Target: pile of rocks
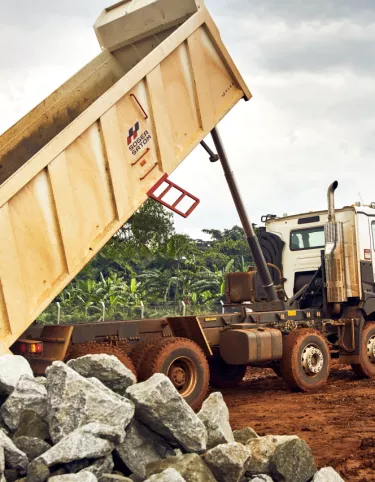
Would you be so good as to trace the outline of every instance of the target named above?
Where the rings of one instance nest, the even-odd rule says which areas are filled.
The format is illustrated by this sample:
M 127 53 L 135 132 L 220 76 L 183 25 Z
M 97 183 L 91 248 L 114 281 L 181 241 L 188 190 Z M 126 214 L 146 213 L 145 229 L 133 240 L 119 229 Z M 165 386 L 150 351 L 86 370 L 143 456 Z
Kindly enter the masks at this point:
M 213 393 L 204 403 L 200 412 L 196 414 L 181 397 L 167 377 L 158 373 L 145 382 L 136 384 L 135 376 L 111 355 L 89 355 L 67 363 L 57 362 L 47 369 L 46 377 L 34 378 L 29 365 L 23 357 L 7 356 L 0 357 L 1 428 L 0 433 L 0 481 L 53 482 L 216 482 L 338 482 L 343 480 L 331 467 L 317 471 L 310 449 L 304 441 L 295 436 L 271 436 L 259 437 L 250 427 L 233 433 L 230 426 L 228 409 L 220 393 Z

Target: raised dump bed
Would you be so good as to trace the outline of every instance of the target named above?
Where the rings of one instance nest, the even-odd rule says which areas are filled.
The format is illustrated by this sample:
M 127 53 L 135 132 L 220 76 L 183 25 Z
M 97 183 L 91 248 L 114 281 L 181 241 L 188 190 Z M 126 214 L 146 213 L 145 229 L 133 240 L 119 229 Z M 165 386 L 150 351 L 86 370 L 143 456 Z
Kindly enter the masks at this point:
M 218 30 L 201 0 L 126 0 L 103 11 L 95 27 L 103 52 L 14 126 L 0 137 L 0 337 L 4 353 L 51 302 L 144 202 L 150 189 L 164 176 L 170 174 L 240 99 L 249 99 L 251 95 L 222 42 Z

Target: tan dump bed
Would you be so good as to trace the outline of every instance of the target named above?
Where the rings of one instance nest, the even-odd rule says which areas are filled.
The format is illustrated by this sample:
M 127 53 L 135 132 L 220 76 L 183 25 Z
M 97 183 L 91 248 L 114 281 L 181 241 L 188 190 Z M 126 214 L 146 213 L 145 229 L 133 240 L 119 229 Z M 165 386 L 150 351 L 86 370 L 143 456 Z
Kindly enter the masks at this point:
M 201 0 L 126 0 L 106 9 L 94 26 L 103 52 L 14 126 L 0 137 L 0 342 L 4 353 L 50 303 L 147 199 L 147 192 L 166 174 L 170 174 L 240 99 L 249 99 L 251 95 L 222 43 L 217 29 Z

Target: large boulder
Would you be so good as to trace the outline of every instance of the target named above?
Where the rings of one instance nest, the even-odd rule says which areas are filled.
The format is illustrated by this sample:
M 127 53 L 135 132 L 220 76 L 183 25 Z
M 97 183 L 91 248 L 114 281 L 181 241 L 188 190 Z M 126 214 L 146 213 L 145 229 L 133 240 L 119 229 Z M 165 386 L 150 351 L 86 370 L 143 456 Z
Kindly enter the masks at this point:
M 89 380 L 83 377 L 62 362 L 55 362 L 47 370 L 48 411 L 50 434 L 52 440 L 55 444 L 79 427 L 83 426 L 92 422 L 124 428 L 130 423 L 134 414 L 134 406 L 130 401 L 114 393 L 98 381 Z
M 69 474 L 54 476 L 49 479 L 50 482 L 97 482 L 97 478 L 92 473 L 88 472 L 81 472 L 78 474 Z
M 236 430 L 233 432 L 234 440 L 239 443 L 242 443 L 243 445 L 247 445 L 250 441 L 259 437 L 255 431 L 251 427 L 247 427 L 245 428 L 240 430 Z
M 312 482 L 344 482 L 344 481 L 340 475 L 331 467 L 325 467 L 327 468 L 323 468 L 317 472 L 312 480 Z
M 34 376 L 32 370 L 27 360 L 21 356 L 8 354 L 0 356 L 0 395 L 9 395 L 15 388 L 18 382 L 22 375 L 29 375 L 30 377 Z
M 218 445 L 227 443 L 234 442 L 233 433 L 229 421 L 229 411 L 221 393 L 216 391 L 215 393 L 211 394 L 203 404 L 198 416 L 205 426 L 208 433 L 207 449 L 210 449 Z
M 179 445 L 187 452 L 204 452 L 206 449 L 208 436 L 206 428 L 203 423 L 177 391 L 168 377 L 159 373 L 152 376 L 149 380 L 132 386 L 127 389 L 127 395 L 134 404 L 136 412 L 136 418 L 147 426 L 170 442 Z
M 26 482 L 44 482 L 48 480 L 50 476 L 50 472 L 48 466 L 42 462 L 42 461 L 37 460 L 33 460 L 29 465 L 27 469 L 27 475 Z
M 30 437 L 24 436 L 22 437 L 14 438 L 13 440 L 15 444 L 21 451 L 25 453 L 29 461 L 31 461 L 38 457 L 50 449 L 51 445 L 44 441 L 40 439 L 35 437 Z
M 298 439 L 298 436 L 273 436 L 269 435 L 267 436 L 251 439 L 247 445 L 250 450 L 251 455 L 247 463 L 246 472 L 246 476 L 252 476 L 260 474 L 270 474 L 270 465 L 271 459 L 279 445 Z
M 49 439 L 49 429 L 48 422 L 40 417 L 37 413 L 32 410 L 26 410 L 22 412 L 18 428 L 14 435 L 14 438 L 17 438 L 25 436 L 38 438 L 42 440 L 46 440 Z
M 166 441 L 136 420 L 133 420 L 127 430 L 125 439 L 123 443 L 116 447 L 117 454 L 122 461 L 130 470 L 134 474 L 143 479 L 146 477 L 146 466 L 150 463 L 175 455 L 173 451 Z
M 309 482 L 315 474 L 317 469 L 310 448 L 304 440 L 298 438 L 278 445 L 275 452 L 272 457 L 270 463 L 270 476 L 277 482 Z
M 67 365 L 76 371 L 81 375 L 86 378 L 94 377 L 98 379 L 105 385 L 113 391 L 121 395 L 124 395 L 128 387 L 136 383 L 136 378 L 132 371 L 130 370 L 114 356 L 105 354 L 92 354 L 68 361 Z
M 17 430 L 20 424 L 22 413 L 27 410 L 37 413 L 41 418 L 45 418 L 47 414 L 47 392 L 45 387 L 39 383 L 35 381 L 34 377 L 27 375 L 22 375 L 17 385 L 11 394 L 2 406 L 1 409 L 1 414 L 3 419 L 6 424 L 13 432 Z
M 27 456 L 20 450 L 16 446 L 10 438 L 4 433 L 0 429 L 0 447 L 3 449 L 5 457 L 5 463 L 8 468 L 15 469 L 21 473 L 25 473 L 29 462 Z
M 114 464 L 112 454 L 111 454 L 106 457 L 95 460 L 92 464 L 89 465 L 83 470 L 93 473 L 97 478 L 100 482 L 103 475 L 106 474 L 111 473 L 114 467 Z
M 145 482 L 186 482 L 184 478 L 174 469 L 173 468 L 169 468 L 159 474 L 156 474 L 147 479 Z
M 251 455 L 247 463 L 246 476 L 253 476 L 259 474 L 266 474 L 271 476 L 276 482 L 280 481 L 285 482 L 306 482 L 310 480 L 316 472 L 316 468 L 312 454 L 307 444 L 296 436 L 267 436 L 253 439 L 246 445 L 250 449 Z
M 95 423 L 91 423 L 77 429 L 68 435 L 49 450 L 37 459 L 45 464 L 49 467 L 59 464 L 65 464 L 84 459 L 96 459 L 108 456 L 113 450 L 115 445 L 123 441 L 125 435 L 123 430 L 111 426 Z
M 173 468 L 188 482 L 217 482 L 208 466 L 204 462 L 200 456 L 196 454 L 187 454 L 182 456 L 172 457 L 165 460 L 152 463 L 147 466 L 147 476 L 158 474 L 169 468 Z
M 207 452 L 204 457 L 205 462 L 211 470 L 218 482 L 239 482 L 245 473 L 246 468 L 246 464 L 250 456 L 250 452 L 248 448 L 237 442 L 219 445 Z

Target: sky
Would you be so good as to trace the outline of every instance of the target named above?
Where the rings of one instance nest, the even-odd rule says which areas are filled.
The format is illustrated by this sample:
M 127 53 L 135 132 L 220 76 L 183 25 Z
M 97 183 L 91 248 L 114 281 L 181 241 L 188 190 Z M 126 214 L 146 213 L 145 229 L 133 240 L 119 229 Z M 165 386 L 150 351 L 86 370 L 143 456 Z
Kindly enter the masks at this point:
M 221 123 L 219 127 L 251 220 L 259 225 L 262 214 L 291 214 L 326 208 L 326 189 L 333 180 L 338 180 L 337 207 L 350 204 L 362 199 L 366 204 L 375 200 L 375 54 L 375 1 L 369 0 L 205 0 L 207 5 L 220 30 L 223 40 L 253 94 L 251 102 L 240 102 Z M 92 26 L 104 7 L 110 4 L 110 0 L 65 0 L 61 2 L 46 0 L 15 0 L 8 2 L 0 1 L 0 133 L 7 129 L 100 52 Z M 201 199 L 201 204 L 189 219 L 176 218 L 177 231 L 201 238 L 201 229 L 227 229 L 239 221 L 219 164 L 210 164 L 202 148 L 197 149 L 170 178 Z

